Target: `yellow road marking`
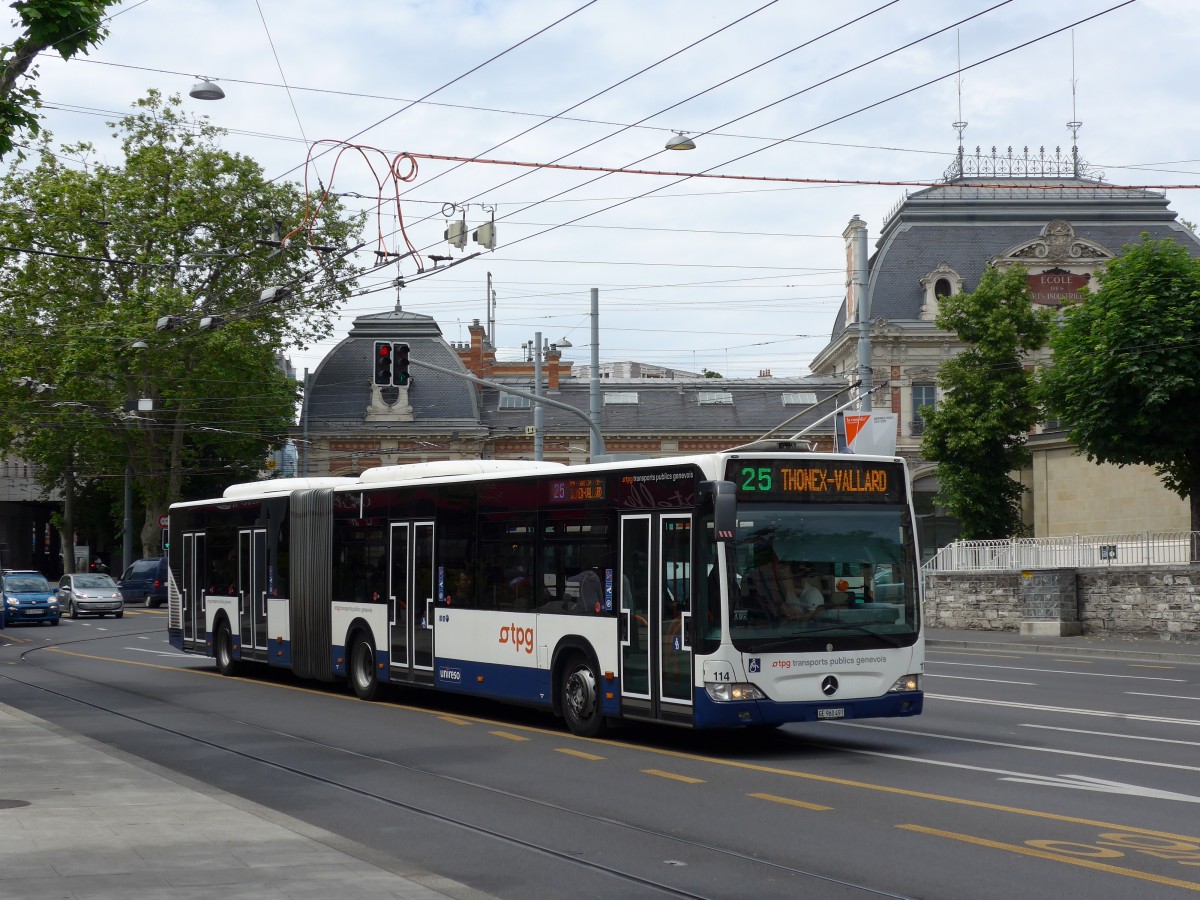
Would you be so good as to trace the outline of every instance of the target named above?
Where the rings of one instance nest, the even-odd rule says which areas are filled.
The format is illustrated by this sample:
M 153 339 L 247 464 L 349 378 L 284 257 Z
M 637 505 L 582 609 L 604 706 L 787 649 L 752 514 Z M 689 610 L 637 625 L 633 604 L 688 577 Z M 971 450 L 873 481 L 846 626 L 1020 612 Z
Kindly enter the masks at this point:
M 494 730 L 489 732 L 491 735 L 517 742 L 528 741 L 532 739 L 525 736 L 513 734 L 508 732 Z
M 556 752 L 571 756 L 594 761 L 604 760 L 605 757 L 568 748 L 556 748 Z
M 1131 663 L 1129 667 L 1153 669 L 1172 670 L 1176 668 L 1174 665 L 1160 665 L 1138 664 L 1133 664 Z
M 749 797 L 806 809 L 817 811 L 827 811 L 833 809 L 833 807 L 809 803 L 804 801 L 797 800 L 764 793 L 750 793 Z
M 1089 660 L 1067 659 L 1052 659 L 1053 662 L 1068 663 L 1082 665 L 1093 665 L 1094 661 Z
M 472 724 L 472 721 L 464 718 L 444 715 L 439 715 L 438 718 L 442 721 L 456 725 L 464 726 Z
M 1067 855 L 1058 854 L 1030 847 L 1010 844 L 962 834 L 909 824 L 895 826 L 901 829 L 950 839 L 989 848 L 1003 850 L 1022 855 L 1064 863 L 1103 872 L 1196 891 L 1200 891 L 1200 883 L 1171 878 Z
M 691 784 L 696 784 L 705 783 L 704 779 L 695 778 L 665 771 L 656 769 L 644 769 L 642 773 L 669 779 Z

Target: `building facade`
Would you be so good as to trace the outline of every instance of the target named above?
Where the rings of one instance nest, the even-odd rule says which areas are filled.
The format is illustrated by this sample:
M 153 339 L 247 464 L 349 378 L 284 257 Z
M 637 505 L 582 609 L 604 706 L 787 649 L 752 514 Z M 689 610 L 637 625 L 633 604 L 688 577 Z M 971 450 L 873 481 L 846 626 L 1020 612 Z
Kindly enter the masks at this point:
M 466 458 L 535 459 L 539 443 L 543 460 L 577 464 L 593 458 L 589 419 L 594 396 L 607 459 L 683 455 L 727 449 L 767 435 L 789 437 L 810 428 L 803 438 L 823 449 L 833 449 L 832 419 L 819 421 L 848 397 L 842 380 L 824 377 L 792 378 L 716 379 L 651 366 L 642 377 L 628 375 L 634 369 L 616 366 L 594 377 L 578 378 L 553 344 L 543 356 L 541 387 L 534 390 L 534 360 L 500 361 L 478 320 L 470 327 L 471 343 L 447 343 L 433 318 L 398 309 L 356 318 L 349 333 L 308 377 L 300 425 L 295 436 L 300 448 L 299 474 L 312 476 L 348 474 L 378 465 Z M 412 375 L 407 386 L 380 386 L 373 383 L 372 360 L 376 341 L 407 343 Z M 555 405 L 542 405 L 540 433 L 535 412 L 538 403 L 527 394 L 538 394 Z
M 1144 234 L 1153 239 L 1172 238 L 1200 257 L 1200 240 L 1179 221 L 1161 192 L 1112 185 L 1089 175 L 1077 158 L 992 153 L 960 156 L 941 184 L 905 196 L 884 219 L 861 293 L 850 289 L 833 325 L 831 340 L 811 364 L 816 374 L 850 380 L 859 372 L 860 321 L 866 321 L 874 408 L 897 414 L 897 448 L 911 462 L 920 504 L 935 519 L 933 464 L 921 459 L 922 408 L 936 406 L 943 396 L 937 380 L 940 366 L 963 348 L 954 333 L 939 329 L 934 322 L 942 298 L 976 288 L 986 267 L 1026 267 L 1033 303 L 1054 307 L 1085 286 L 1096 289 L 1099 269 Z M 1035 536 L 1113 533 L 1148 530 L 1186 530 L 1189 526 L 1187 503 L 1163 488 L 1151 468 L 1102 466 L 1087 462 L 1066 439 L 1056 422 L 1047 422 L 1029 439 L 1034 465 L 1019 476 L 1030 491 L 1026 497 L 1026 519 Z M 863 240 L 866 223 L 855 217 L 846 231 L 848 262 L 854 240 Z M 942 521 L 933 543 L 941 545 L 954 536 L 952 524 Z M 848 263 L 847 288 L 856 281 Z M 1029 363 L 1049 358 L 1045 351 Z

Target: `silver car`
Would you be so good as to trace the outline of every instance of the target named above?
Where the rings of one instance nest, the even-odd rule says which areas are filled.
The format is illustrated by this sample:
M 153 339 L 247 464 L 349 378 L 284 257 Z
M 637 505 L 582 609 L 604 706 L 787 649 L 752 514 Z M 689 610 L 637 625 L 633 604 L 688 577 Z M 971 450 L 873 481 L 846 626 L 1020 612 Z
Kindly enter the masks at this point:
M 61 579 L 55 593 L 58 597 L 63 613 L 74 619 L 86 614 L 101 616 L 112 615 L 116 618 L 123 617 L 123 599 L 117 585 L 109 575 L 96 573 L 66 574 Z

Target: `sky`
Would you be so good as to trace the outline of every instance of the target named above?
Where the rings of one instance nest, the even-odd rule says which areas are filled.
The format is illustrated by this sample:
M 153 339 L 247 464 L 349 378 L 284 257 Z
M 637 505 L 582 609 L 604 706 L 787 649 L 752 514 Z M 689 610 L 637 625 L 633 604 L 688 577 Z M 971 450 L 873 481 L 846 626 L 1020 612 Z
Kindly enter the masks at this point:
M 359 315 L 402 308 L 434 317 L 448 341 L 467 341 L 472 320 L 488 321 L 488 276 L 494 293 L 494 344 L 511 359 L 538 333 L 579 365 L 590 362 L 590 290 L 598 289 L 600 361 L 632 360 L 729 377 L 802 376 L 828 339 L 845 291 L 844 228 L 855 214 L 866 220 L 872 246 L 887 215 L 906 194 L 941 178 L 958 150 L 957 121 L 967 150 L 1069 151 L 1076 121 L 1081 156 L 1109 183 L 1162 186 L 1181 217 L 1200 222 L 1200 178 L 1199 19 L 1195 5 L 1174 0 L 891 0 L 440 0 L 130 0 L 111 9 L 110 35 L 85 58 L 42 57 L 38 67 L 45 127 L 59 144 L 91 140 L 104 162 L 121 162 L 108 126 L 151 88 L 184 96 L 185 110 L 227 130 L 222 147 L 257 159 L 267 177 L 330 187 L 353 209 L 379 209 L 379 176 L 401 152 L 414 155 L 397 166 L 412 179 L 386 188 L 380 226 L 372 218 L 358 262 L 373 266 L 379 239 L 390 252 L 406 252 L 396 211 L 425 269 L 410 256 L 363 278 L 330 339 L 288 354 L 297 370 L 314 369 Z M 494 220 L 497 246 L 452 248 L 442 239 L 449 220 L 466 219 L 468 232 Z M 194 101 L 186 93 L 201 76 L 218 81 L 226 99 Z M 694 135 L 694 151 L 664 149 L 676 130 Z M 480 255 L 436 271 L 429 255 L 458 258 Z M 365 150 L 338 154 L 339 142 Z

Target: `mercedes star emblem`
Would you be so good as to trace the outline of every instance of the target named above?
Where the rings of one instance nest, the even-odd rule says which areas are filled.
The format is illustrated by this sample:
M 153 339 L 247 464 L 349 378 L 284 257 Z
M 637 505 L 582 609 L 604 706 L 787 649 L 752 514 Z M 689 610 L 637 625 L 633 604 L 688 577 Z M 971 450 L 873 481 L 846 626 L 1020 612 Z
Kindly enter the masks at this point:
M 821 690 L 824 695 L 831 696 L 835 694 L 840 686 L 836 676 L 830 675 L 825 677 L 821 683 Z

